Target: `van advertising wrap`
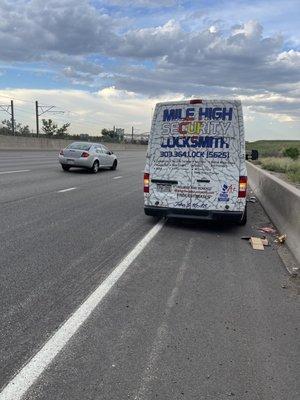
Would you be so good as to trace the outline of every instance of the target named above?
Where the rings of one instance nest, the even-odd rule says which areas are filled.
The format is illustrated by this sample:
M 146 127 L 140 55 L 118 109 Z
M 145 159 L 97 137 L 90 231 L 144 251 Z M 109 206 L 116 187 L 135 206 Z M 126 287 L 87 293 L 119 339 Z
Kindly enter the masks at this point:
M 245 164 L 245 152 L 242 110 L 240 101 L 232 101 L 204 100 L 195 105 L 184 102 L 161 103 L 157 105 L 154 113 L 148 149 L 148 164 L 151 177 L 177 182 L 176 184 L 152 185 L 150 193 L 146 198 L 147 204 L 163 207 L 218 210 L 230 209 L 235 210 L 242 210 L 245 204 L 238 199 L 238 183 L 240 175 L 246 175 Z

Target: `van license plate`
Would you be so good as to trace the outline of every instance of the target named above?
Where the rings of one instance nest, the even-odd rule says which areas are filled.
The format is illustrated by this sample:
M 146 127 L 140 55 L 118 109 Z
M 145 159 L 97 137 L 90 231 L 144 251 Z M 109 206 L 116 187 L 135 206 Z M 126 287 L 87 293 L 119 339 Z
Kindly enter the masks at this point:
M 157 189 L 162 192 L 171 192 L 171 185 L 169 184 L 157 184 Z

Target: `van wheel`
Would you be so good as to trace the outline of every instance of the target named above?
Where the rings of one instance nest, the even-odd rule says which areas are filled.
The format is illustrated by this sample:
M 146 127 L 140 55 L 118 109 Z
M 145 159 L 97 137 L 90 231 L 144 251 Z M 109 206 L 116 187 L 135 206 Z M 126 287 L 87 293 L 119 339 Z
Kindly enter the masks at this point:
M 117 160 L 114 160 L 113 164 L 111 168 L 111 170 L 116 170 L 117 166 Z
M 70 166 L 63 164 L 61 164 L 63 170 L 65 171 L 69 171 L 70 170 Z
M 247 221 L 247 206 L 246 206 L 242 217 L 240 221 L 239 220 L 238 225 L 242 226 L 246 225 Z

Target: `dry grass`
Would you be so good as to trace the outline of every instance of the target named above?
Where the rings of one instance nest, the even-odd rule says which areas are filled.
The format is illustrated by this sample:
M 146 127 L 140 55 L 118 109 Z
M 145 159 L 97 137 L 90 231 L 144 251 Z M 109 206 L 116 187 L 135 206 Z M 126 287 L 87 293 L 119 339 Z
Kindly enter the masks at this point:
M 271 171 L 285 173 L 292 182 L 300 183 L 300 160 L 294 161 L 289 158 L 280 157 L 266 157 L 268 158 L 263 158 L 258 161 L 262 168 Z

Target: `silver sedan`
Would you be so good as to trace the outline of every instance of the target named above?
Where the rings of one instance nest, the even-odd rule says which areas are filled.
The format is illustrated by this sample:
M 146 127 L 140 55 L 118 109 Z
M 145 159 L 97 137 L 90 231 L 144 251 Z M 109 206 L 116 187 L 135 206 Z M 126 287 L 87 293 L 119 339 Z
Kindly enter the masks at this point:
M 99 143 L 81 142 L 74 142 L 68 146 L 64 149 L 60 151 L 59 156 L 59 161 L 64 171 L 69 171 L 70 167 L 84 168 L 88 169 L 95 173 L 102 168 L 116 170 L 118 162 L 116 155 L 105 146 Z

